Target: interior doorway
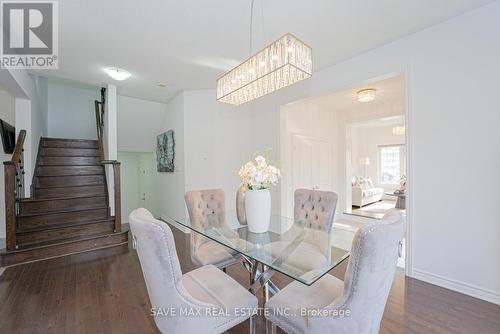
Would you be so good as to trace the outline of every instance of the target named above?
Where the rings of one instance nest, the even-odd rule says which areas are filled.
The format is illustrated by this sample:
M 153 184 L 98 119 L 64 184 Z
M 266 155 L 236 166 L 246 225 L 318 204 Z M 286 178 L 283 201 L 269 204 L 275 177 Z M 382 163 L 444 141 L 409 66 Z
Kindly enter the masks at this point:
M 128 222 L 128 216 L 133 210 L 139 207 L 145 208 L 152 212 L 155 212 L 154 207 L 152 190 L 153 188 L 153 173 L 155 169 L 154 153 L 146 152 L 118 152 L 118 159 L 121 163 L 121 184 L 122 190 L 121 209 L 123 222 Z
M 406 150 L 405 127 L 405 114 L 394 116 L 347 124 L 346 135 L 346 171 L 348 190 L 350 185 L 351 195 L 346 197 L 345 213 L 363 217 L 380 219 L 389 211 L 393 209 L 405 210 L 406 191 Z
M 376 223 L 388 211 L 397 207 L 406 216 L 406 196 L 405 185 L 408 153 L 406 139 L 406 87 L 404 74 L 394 74 L 321 96 L 295 101 L 281 107 L 280 114 L 280 149 L 283 179 L 281 183 L 281 214 L 285 216 L 293 216 L 293 194 L 295 189 L 304 188 L 334 191 L 339 195 L 334 224 L 338 229 L 353 230 L 366 223 Z M 373 97 L 363 101 L 358 92 L 364 89 L 372 89 Z M 398 265 L 405 267 L 404 255 Z

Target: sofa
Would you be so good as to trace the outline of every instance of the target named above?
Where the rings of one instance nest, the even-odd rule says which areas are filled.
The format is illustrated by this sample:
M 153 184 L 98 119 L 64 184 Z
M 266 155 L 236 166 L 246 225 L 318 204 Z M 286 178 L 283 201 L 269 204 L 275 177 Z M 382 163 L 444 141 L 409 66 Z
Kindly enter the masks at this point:
M 357 176 L 352 177 L 352 206 L 362 207 L 369 204 L 380 201 L 384 194 L 384 189 L 380 187 L 375 187 L 371 179 Z

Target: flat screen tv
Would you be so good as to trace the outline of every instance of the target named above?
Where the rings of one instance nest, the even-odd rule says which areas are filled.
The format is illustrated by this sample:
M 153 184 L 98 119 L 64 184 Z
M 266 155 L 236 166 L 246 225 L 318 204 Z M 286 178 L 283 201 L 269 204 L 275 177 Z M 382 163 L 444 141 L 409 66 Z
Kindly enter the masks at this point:
M 4 121 L 0 119 L 0 131 L 3 147 L 4 153 L 8 154 L 12 154 L 14 150 L 15 146 L 15 128 L 11 125 Z

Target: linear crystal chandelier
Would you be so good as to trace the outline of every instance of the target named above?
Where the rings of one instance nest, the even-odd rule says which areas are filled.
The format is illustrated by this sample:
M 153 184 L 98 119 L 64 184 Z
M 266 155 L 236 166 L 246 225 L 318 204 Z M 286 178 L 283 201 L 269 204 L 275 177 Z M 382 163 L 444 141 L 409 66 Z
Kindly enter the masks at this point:
M 235 105 L 239 105 L 260 97 L 304 79 L 309 78 L 312 74 L 312 49 L 294 36 L 290 34 L 286 34 L 221 77 L 217 81 L 217 100 L 223 102 Z
M 217 100 L 223 102 L 235 105 L 240 105 L 312 76 L 312 49 L 297 38 L 291 34 L 288 33 L 283 36 L 252 56 L 242 63 L 225 74 L 217 80 Z M 250 31 L 252 31 L 252 14 L 250 20 Z M 250 52 L 251 50 L 251 34 L 250 32 Z M 251 9 L 253 12 L 253 0 Z

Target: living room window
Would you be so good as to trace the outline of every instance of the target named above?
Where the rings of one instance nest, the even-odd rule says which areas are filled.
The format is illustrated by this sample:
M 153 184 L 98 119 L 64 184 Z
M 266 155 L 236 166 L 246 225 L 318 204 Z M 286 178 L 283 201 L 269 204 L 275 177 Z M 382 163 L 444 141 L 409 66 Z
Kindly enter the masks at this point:
M 395 185 L 399 184 L 401 175 L 405 175 L 405 165 L 404 161 L 405 157 L 405 145 L 380 145 L 379 148 L 379 183 L 389 185 Z

